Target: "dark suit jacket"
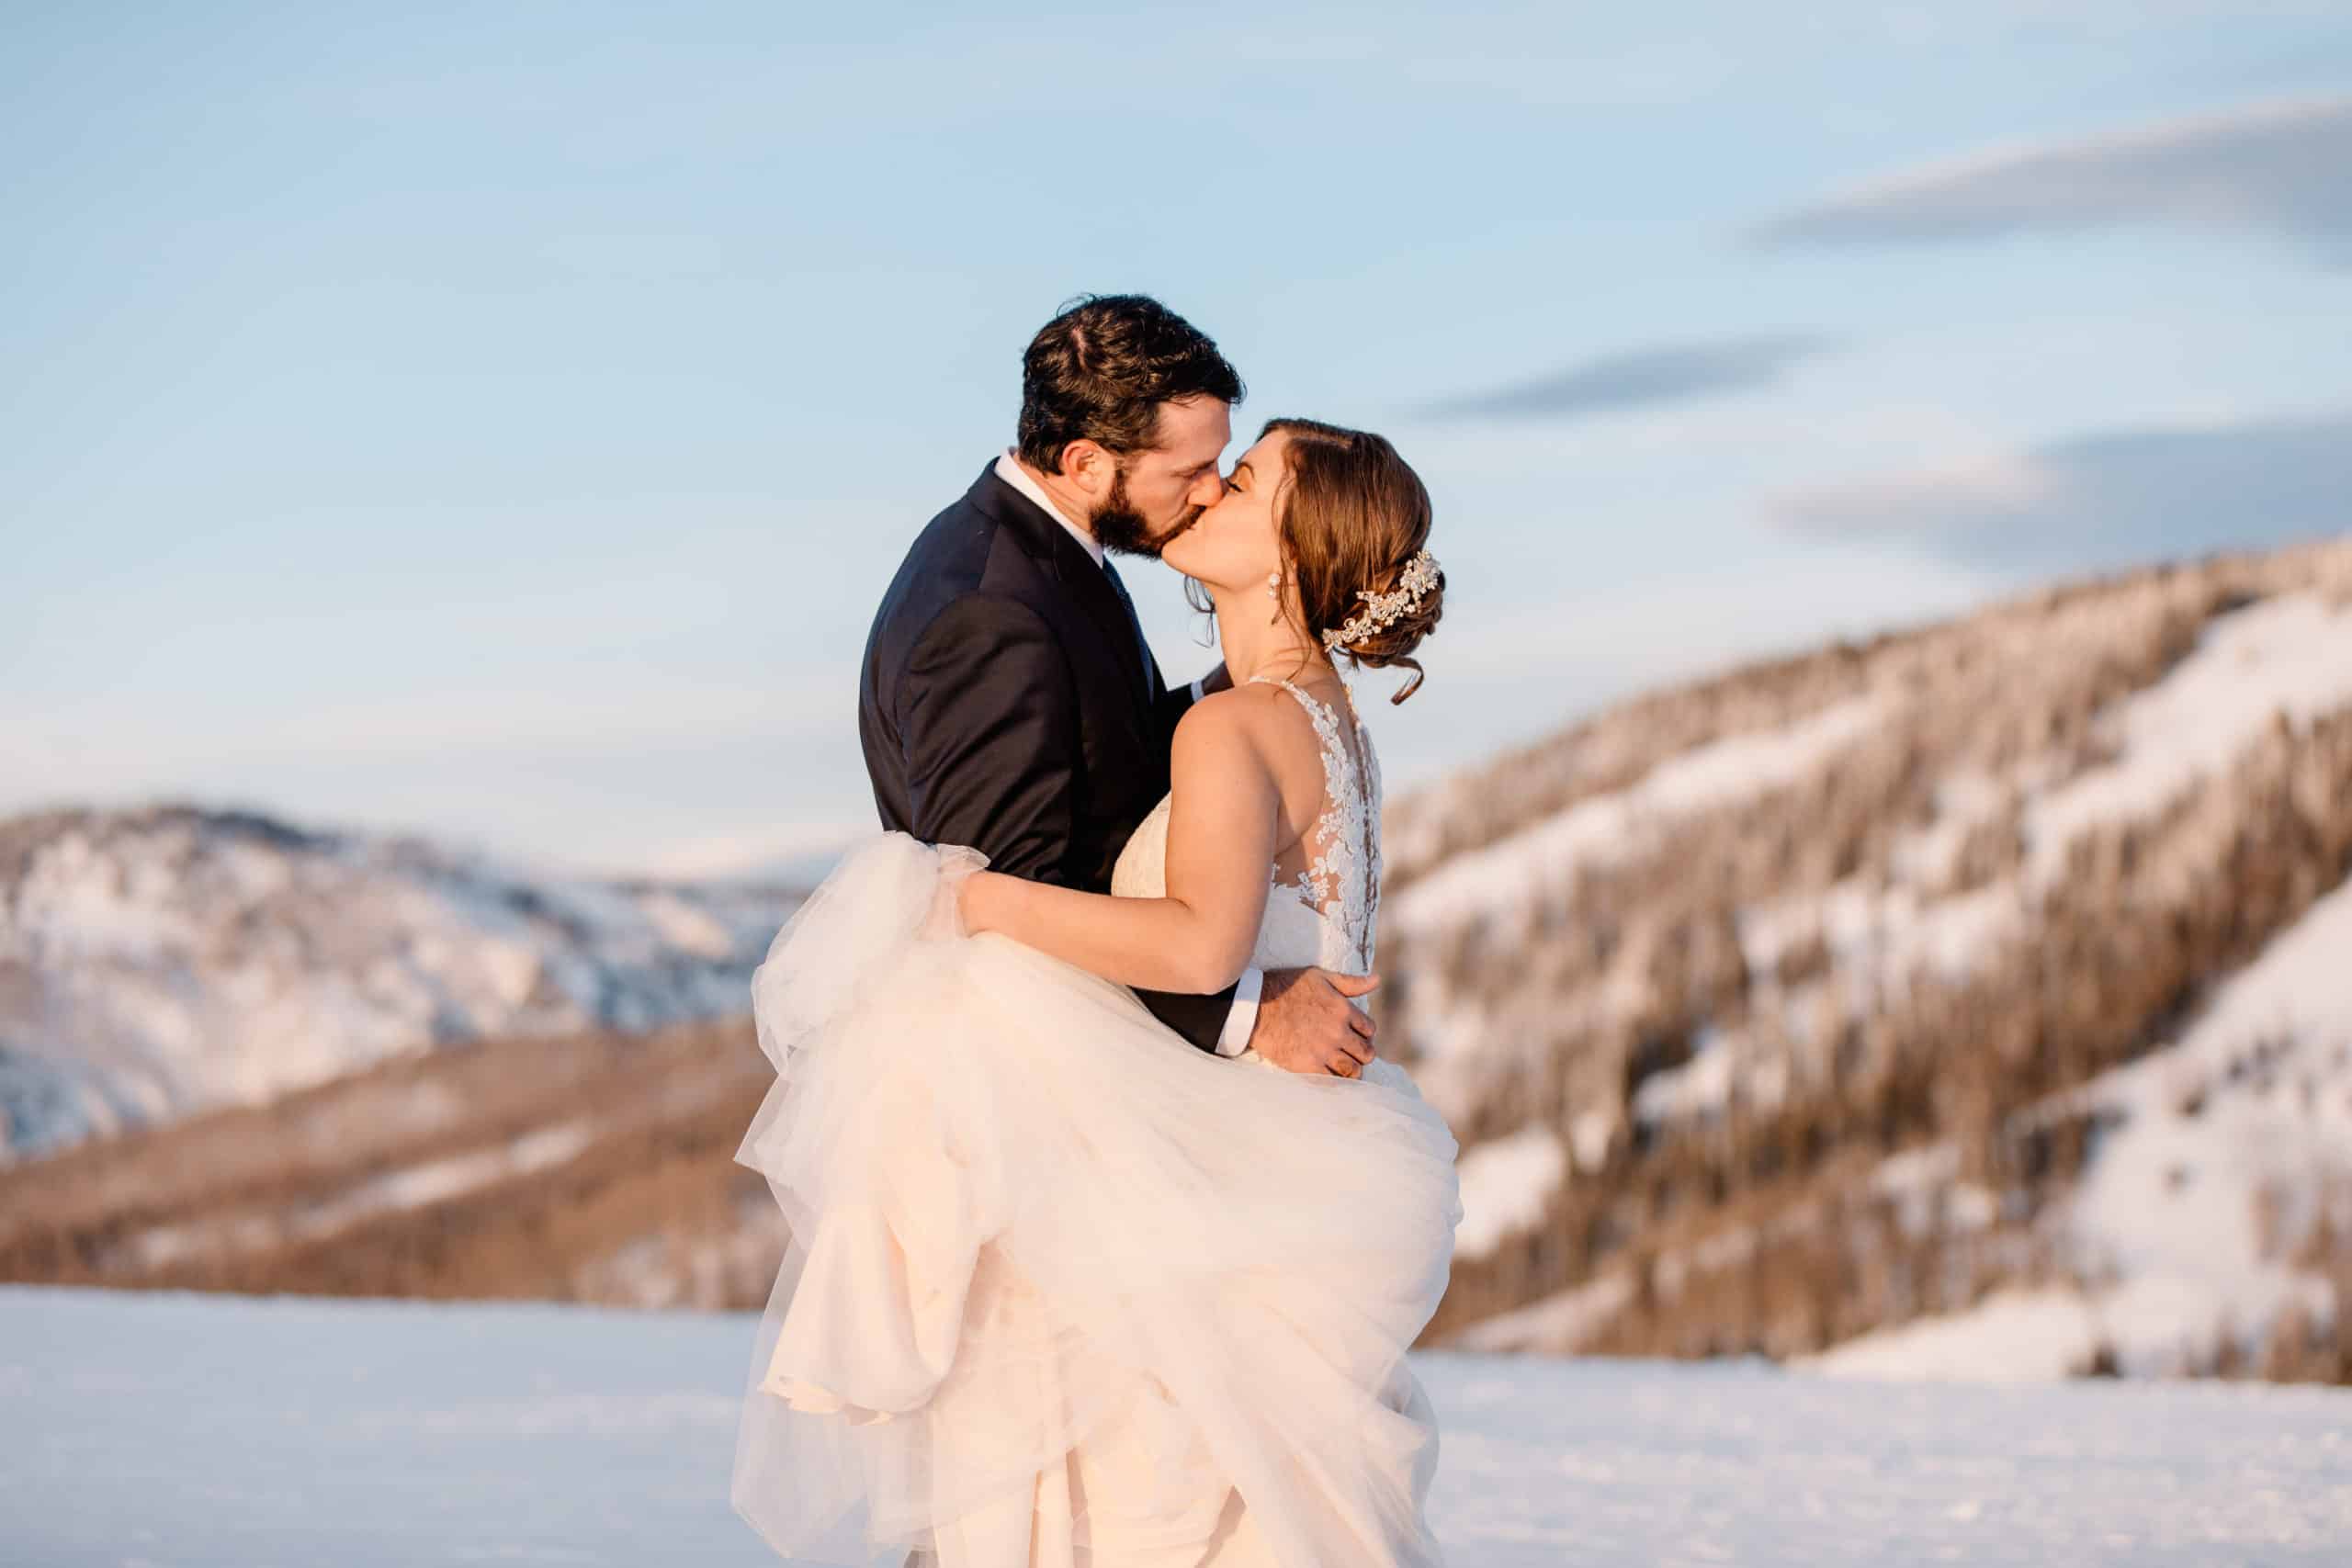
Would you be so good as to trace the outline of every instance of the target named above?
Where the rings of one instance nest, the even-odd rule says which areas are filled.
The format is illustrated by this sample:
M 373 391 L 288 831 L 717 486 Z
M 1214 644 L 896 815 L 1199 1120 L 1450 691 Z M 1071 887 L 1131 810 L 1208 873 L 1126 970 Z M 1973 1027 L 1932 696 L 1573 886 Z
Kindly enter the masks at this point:
M 928 842 L 967 845 L 989 856 L 991 869 L 1089 891 L 1108 892 L 1113 866 L 1131 834 L 1168 790 L 1170 739 L 1191 698 L 1189 690 L 1171 693 L 1140 645 L 1133 616 L 1109 578 L 1062 525 L 994 474 L 992 461 L 963 497 L 933 518 L 915 541 L 880 604 L 865 652 L 859 695 L 861 745 L 883 825 Z M 1213 1051 L 1232 1005 L 1233 988 L 1211 997 L 1137 992 L 1153 1013 L 1196 1045 Z

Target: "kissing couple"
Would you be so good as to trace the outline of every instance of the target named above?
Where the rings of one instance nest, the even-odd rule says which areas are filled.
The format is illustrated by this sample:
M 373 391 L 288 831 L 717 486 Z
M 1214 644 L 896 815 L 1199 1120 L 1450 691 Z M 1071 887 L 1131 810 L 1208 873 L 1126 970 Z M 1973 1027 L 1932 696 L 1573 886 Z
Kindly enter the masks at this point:
M 1243 382 L 1209 338 L 1150 298 L 1084 297 L 1047 321 L 1026 348 L 1015 443 L 917 535 L 875 616 L 858 693 L 861 740 L 884 830 L 858 842 L 778 934 L 752 984 L 758 1040 L 778 1073 L 734 1157 L 768 1179 L 790 1238 L 756 1341 L 731 1480 L 733 1506 L 785 1557 L 928 1568 L 1377 1568 L 1442 1562 L 1423 1510 L 1439 1448 L 1435 1416 L 1406 1356 L 1444 1292 L 1461 1209 L 1452 1132 L 1400 1067 L 1378 1055 L 1368 1014 L 1381 865 L 1379 761 L 1340 670 L 1403 668 L 1409 697 L 1444 597 L 1425 486 L 1383 437 L 1305 419 L 1273 419 L 1228 470 L 1221 465 Z M 1215 615 L 1224 664 L 1187 689 L 1168 688 L 1111 555 L 1160 558 Z

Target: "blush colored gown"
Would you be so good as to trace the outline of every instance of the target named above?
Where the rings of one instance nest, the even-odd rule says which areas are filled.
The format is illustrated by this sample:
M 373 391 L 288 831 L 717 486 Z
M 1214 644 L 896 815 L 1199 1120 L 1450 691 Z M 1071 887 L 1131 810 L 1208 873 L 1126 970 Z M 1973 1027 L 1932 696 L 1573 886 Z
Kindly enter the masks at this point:
M 730 1489 L 735 1508 L 787 1559 L 945 1568 L 1382 1568 L 1442 1562 L 1422 1511 L 1439 1446 L 1433 1414 L 1405 1355 L 1443 1293 L 1460 1213 L 1453 1136 L 1399 1067 L 1376 1057 L 1359 1078 L 1287 1074 L 1249 1052 L 1228 1060 L 1202 1052 L 1159 1023 L 1126 989 L 996 934 L 956 934 L 952 886 L 980 857 L 888 832 L 862 841 L 779 934 L 752 984 L 759 1040 L 779 1073 L 735 1157 L 768 1178 L 791 1238 L 755 1347 Z M 1290 685 L 1323 748 L 1327 806 L 1293 869 L 1275 868 L 1252 964 L 1363 974 L 1370 967 L 1379 868 L 1377 763 L 1361 724 Z M 1161 897 L 1170 801 L 1163 800 L 1125 847 L 1113 886 L 1120 896 Z

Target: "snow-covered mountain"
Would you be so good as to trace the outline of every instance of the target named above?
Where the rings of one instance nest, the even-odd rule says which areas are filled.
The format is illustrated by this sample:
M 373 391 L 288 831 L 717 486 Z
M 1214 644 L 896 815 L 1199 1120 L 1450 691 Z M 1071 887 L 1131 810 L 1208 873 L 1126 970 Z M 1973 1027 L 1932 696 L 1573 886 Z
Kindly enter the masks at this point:
M 2046 590 L 1948 622 L 1745 668 L 1642 698 L 1392 807 L 1384 928 L 1386 1033 L 1463 1137 L 1466 1218 L 1441 1332 L 1472 1347 L 1829 1357 L 1836 1368 L 2004 1374 L 2234 1370 L 2352 1380 L 2352 537 L 2261 556 L 2222 557 Z
M 1383 930 L 1383 1037 L 1461 1136 L 1465 1210 L 1453 1283 L 1430 1337 L 1468 1348 L 1768 1356 L 1844 1372 L 1994 1376 L 2228 1371 L 2352 1382 L 2352 537 L 2259 556 L 2226 557 L 2043 590 L 1945 622 L 1738 669 L 1621 704 L 1548 740 L 1391 806 Z M 694 887 L 555 888 L 430 852 L 186 814 L 23 821 L 0 830 L 0 886 L 10 890 L 0 991 L 14 1048 L 37 997 L 117 1026 L 167 1067 L 207 1002 L 243 1007 L 214 1059 L 308 1064 L 333 1082 L 0 1171 L 0 1280 L 362 1294 L 536 1295 L 648 1304 L 759 1305 L 783 1242 L 765 1187 L 729 1157 L 768 1078 L 742 1014 L 743 976 L 788 907 Z M 465 1052 L 416 1052 L 439 1018 L 501 1037 Z M 337 1057 L 311 1043 L 322 1020 L 364 1045 Z M 729 1016 L 639 1032 L 695 1010 Z
M 216 1105 L 255 1102 L 404 1054 L 494 1036 L 532 1035 L 598 1026 L 628 1031 L 745 1010 L 749 975 L 798 897 L 786 886 L 729 882 L 595 881 L 547 876 L 413 837 L 311 829 L 252 813 L 159 806 L 131 810 L 62 809 L 0 820 L 0 1163 Z

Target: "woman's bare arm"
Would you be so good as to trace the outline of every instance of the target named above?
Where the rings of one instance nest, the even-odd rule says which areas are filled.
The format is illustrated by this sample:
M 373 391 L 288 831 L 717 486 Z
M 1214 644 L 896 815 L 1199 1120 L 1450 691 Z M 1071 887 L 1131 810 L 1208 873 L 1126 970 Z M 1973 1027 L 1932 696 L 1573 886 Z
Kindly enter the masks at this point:
M 960 894 L 965 925 L 975 932 L 994 931 L 1118 983 L 1161 991 L 1212 994 L 1232 984 L 1249 964 L 1269 893 L 1282 806 L 1277 784 L 1253 731 L 1251 694 L 1227 692 L 1205 697 L 1193 706 L 1177 728 L 1171 757 L 1172 807 L 1167 857 L 1167 897 L 1146 899 L 1091 894 L 985 872 L 967 879 Z

